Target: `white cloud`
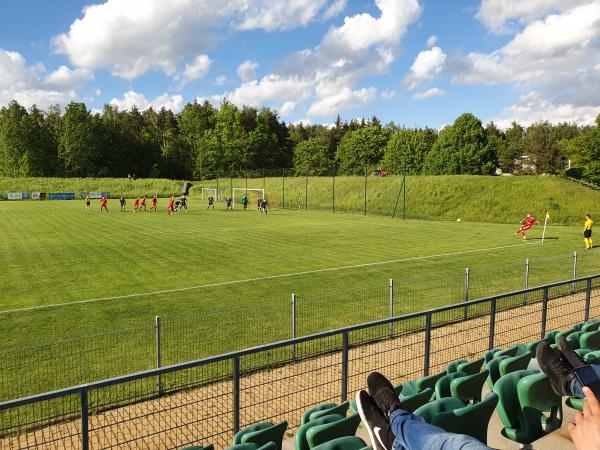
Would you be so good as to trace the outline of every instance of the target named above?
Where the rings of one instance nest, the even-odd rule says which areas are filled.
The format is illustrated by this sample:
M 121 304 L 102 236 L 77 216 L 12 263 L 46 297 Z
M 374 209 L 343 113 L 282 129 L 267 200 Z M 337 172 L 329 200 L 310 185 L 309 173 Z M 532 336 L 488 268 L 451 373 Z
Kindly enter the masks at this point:
M 83 15 L 71 24 L 68 32 L 57 36 L 52 40 L 55 51 L 68 56 L 73 65 L 92 69 L 105 68 L 114 75 L 131 80 L 136 78 L 153 69 L 161 70 L 168 75 L 174 74 L 179 63 L 185 57 L 204 53 L 219 41 L 223 27 L 241 30 L 263 29 L 269 31 L 289 29 L 306 25 L 325 14 L 330 14 L 330 8 L 339 9 L 339 2 L 330 0 L 272 0 L 268 2 L 257 0 L 182 0 L 168 2 L 161 0 L 107 0 L 103 3 L 89 6 L 83 9 Z
M 442 70 L 447 57 L 440 47 L 434 47 L 429 50 L 422 51 L 418 54 L 410 69 L 409 73 L 403 80 L 403 84 L 410 90 L 414 90 L 423 82 L 434 79 Z
M 246 81 L 233 92 L 227 92 L 215 98 L 227 97 L 233 103 L 254 105 L 258 102 L 274 105 L 281 111 L 285 105 L 285 113 L 310 99 L 308 114 L 322 116 L 333 115 L 352 108 L 361 107 L 374 100 L 377 92 L 373 87 L 358 87 L 361 79 L 387 73 L 400 50 L 400 43 L 409 26 L 419 18 L 422 10 L 417 0 L 374 0 L 380 12 L 379 18 L 363 12 L 346 18 L 340 27 L 331 27 L 317 46 L 291 54 L 270 74 L 257 81 Z
M 240 106 L 245 105 L 259 107 L 271 103 L 277 103 L 277 107 L 284 116 L 283 106 L 287 104 L 285 108 L 287 112 L 291 112 L 292 106 L 305 101 L 309 98 L 311 91 L 310 87 L 306 81 L 296 77 L 282 77 L 271 73 L 270 75 L 263 77 L 260 81 L 256 80 L 249 81 L 244 83 L 233 91 L 212 97 L 216 101 L 225 98 L 235 104 Z
M 311 116 L 330 116 L 347 109 L 360 107 L 368 104 L 374 100 L 376 95 L 376 90 L 372 87 L 353 90 L 347 87 L 345 87 L 337 92 L 321 97 L 310 106 L 308 113 Z
M 347 0 L 335 0 L 325 11 L 323 15 L 323 20 L 328 20 L 338 15 L 345 9 L 347 2 Z
M 529 125 L 536 122 L 543 121 L 548 121 L 553 123 L 564 122 L 574 122 L 580 124 L 593 124 L 597 115 L 600 113 L 600 106 L 578 106 L 571 103 L 555 103 L 547 99 L 538 92 L 533 91 L 520 97 L 516 103 L 505 109 L 493 120 L 501 128 L 508 128 L 513 121 L 516 121 L 523 125 Z
M 72 70 L 64 65 L 49 74 L 43 64 L 28 65 L 24 57 L 19 53 L 0 49 L 0 104 L 5 104 L 14 99 L 26 107 L 36 104 L 40 107 L 45 107 L 55 104 L 63 105 L 76 98 L 76 90 L 93 78 L 91 72 L 83 69 Z
M 427 47 L 430 48 L 435 46 L 438 40 L 437 36 L 433 35 L 429 37 L 427 41 Z
M 517 29 L 520 25 L 524 25 L 552 13 L 558 13 L 582 4 L 586 0 L 482 0 L 482 2 L 476 16 L 492 33 L 509 33 Z
M 418 92 L 413 95 L 412 99 L 415 100 L 424 100 L 432 97 L 439 96 L 443 96 L 447 95 L 446 92 L 439 88 L 435 87 L 423 92 Z
M 380 95 L 383 100 L 390 100 L 394 98 L 397 94 L 397 91 L 392 89 L 393 90 L 386 90 L 382 91 Z
M 566 77 L 570 79 L 581 77 L 584 72 L 593 72 L 593 66 L 599 62 L 597 37 L 600 33 L 600 0 L 570 10 L 560 15 L 551 15 L 542 20 L 536 21 L 530 24 L 503 47 L 489 54 L 471 52 L 458 65 L 458 69 L 453 81 L 460 84 L 497 84 L 518 82 L 524 84 L 533 83 L 546 85 L 550 84 L 563 83 Z
M 227 77 L 225 75 L 221 75 L 217 77 L 216 77 L 213 84 L 219 86 L 220 86 L 224 85 L 227 81 Z
M 186 65 L 182 73 L 174 77 L 176 80 L 180 80 L 184 84 L 203 78 L 210 70 L 213 61 L 207 56 L 207 55 L 203 54 L 198 56 L 188 63 Z
M 251 81 L 256 79 L 256 69 L 260 66 L 256 61 L 246 60 L 237 67 L 237 73 L 241 80 L 245 82 Z
M 131 110 L 134 106 L 143 111 L 148 109 L 151 107 L 158 110 L 164 107 L 174 112 L 178 112 L 184 107 L 184 101 L 182 95 L 171 95 L 164 93 L 152 100 L 149 100 L 143 95 L 134 91 L 129 91 L 124 94 L 122 99 L 113 98 L 110 102 L 110 104 L 115 106 L 122 110 Z
M 515 33 L 512 39 L 504 46 L 490 53 L 471 52 L 464 57 L 454 56 L 448 64 L 449 70 L 454 73 L 453 83 L 469 85 L 480 84 L 492 85 L 505 84 L 518 91 L 530 93 L 502 112 L 507 117 L 522 117 L 523 122 L 529 122 L 544 118 L 551 120 L 570 120 L 587 123 L 591 109 L 597 111 L 600 107 L 600 91 L 596 88 L 600 83 L 600 72 L 595 68 L 600 62 L 600 0 L 580 2 L 576 7 L 566 8 L 573 2 L 566 2 L 560 5 L 562 12 L 533 20 L 539 14 L 526 14 L 520 22 L 526 23 L 523 29 Z M 536 114 L 534 107 L 545 109 Z M 555 11 L 548 3 L 546 11 Z

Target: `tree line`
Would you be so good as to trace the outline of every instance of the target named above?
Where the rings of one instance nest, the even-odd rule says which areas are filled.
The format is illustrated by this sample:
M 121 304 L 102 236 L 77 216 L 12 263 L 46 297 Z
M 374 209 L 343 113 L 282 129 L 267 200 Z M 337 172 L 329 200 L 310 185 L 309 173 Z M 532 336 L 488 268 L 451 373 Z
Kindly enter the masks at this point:
M 44 111 L 34 106 L 28 110 L 14 101 L 0 109 L 0 176 L 124 177 L 132 173 L 139 177 L 183 179 L 207 179 L 229 175 L 240 176 L 262 169 L 291 168 L 295 174 L 327 175 L 333 173 L 344 175 L 362 174 L 377 167 L 390 173 L 421 174 L 465 174 L 490 175 L 498 172 L 520 174 L 565 173 L 570 161 L 571 169 L 568 174 L 600 185 L 600 113 L 594 126 L 581 126 L 571 123 L 554 124 L 541 122 L 524 127 L 515 122 L 503 132 L 492 121 L 485 126 L 473 114 L 465 113 L 439 131 L 429 128 L 407 128 L 390 123 L 383 126 L 375 116 L 370 119 L 344 121 L 339 116 L 332 126 L 295 124 L 287 124 L 270 108 L 238 107 L 226 100 L 217 108 L 207 101 L 188 103 L 177 115 L 168 109 L 122 110 L 106 104 L 102 112 L 92 112 L 82 103 L 71 102 L 63 111 L 56 106 Z

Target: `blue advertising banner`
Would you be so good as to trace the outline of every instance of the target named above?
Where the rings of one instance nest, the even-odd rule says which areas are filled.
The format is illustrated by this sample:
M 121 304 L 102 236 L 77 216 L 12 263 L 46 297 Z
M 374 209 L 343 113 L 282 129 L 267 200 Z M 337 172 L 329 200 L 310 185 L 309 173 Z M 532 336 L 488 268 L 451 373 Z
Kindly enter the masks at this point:
M 75 198 L 75 194 L 73 193 L 49 193 L 47 198 L 50 200 L 74 200 Z

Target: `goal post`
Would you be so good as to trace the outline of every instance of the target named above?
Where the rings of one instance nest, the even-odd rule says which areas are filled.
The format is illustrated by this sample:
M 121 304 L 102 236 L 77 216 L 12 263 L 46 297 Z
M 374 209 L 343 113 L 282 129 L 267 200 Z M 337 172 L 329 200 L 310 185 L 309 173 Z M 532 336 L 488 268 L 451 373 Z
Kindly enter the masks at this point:
M 209 196 L 211 193 L 214 193 L 214 197 L 216 202 L 218 192 L 216 188 L 208 188 L 202 187 L 201 190 L 201 197 L 203 201 L 205 199 L 205 193 L 206 191 Z M 206 197 L 207 199 L 208 197 L 208 196 Z
M 260 193 L 261 198 L 265 199 L 265 189 L 263 188 L 234 188 L 232 189 L 233 201 L 233 207 L 235 207 L 236 199 L 236 192 L 240 191 L 241 192 L 245 193 L 250 192 L 256 192 Z

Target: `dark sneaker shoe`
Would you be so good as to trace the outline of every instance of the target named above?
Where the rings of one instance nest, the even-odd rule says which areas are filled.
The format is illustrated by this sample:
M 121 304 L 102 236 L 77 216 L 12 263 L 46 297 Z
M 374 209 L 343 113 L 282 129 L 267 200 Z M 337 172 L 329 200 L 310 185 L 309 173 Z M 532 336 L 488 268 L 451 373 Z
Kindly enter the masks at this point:
M 571 365 L 574 368 L 578 368 L 587 365 L 583 359 L 571 348 L 564 336 L 560 336 L 558 343 L 558 347 L 563 356 L 567 363 Z
M 378 372 L 371 372 L 367 378 L 367 383 L 369 392 L 374 401 L 384 414 L 385 414 L 387 418 L 392 411 L 398 408 L 402 408 L 402 405 L 394 390 L 393 385 L 385 376 Z
M 573 394 L 569 390 L 570 381 L 574 379 L 574 375 L 571 366 L 565 362 L 561 360 L 559 352 L 552 349 L 546 341 L 542 341 L 537 347 L 536 352 L 536 358 L 540 368 L 549 378 L 551 386 L 556 393 L 561 396 L 568 396 Z
M 368 433 L 374 450 L 392 450 L 394 440 L 394 436 L 391 430 L 389 420 L 382 412 L 369 394 L 365 390 L 360 390 L 356 395 L 356 403 L 359 414 Z

